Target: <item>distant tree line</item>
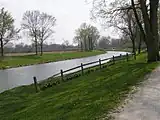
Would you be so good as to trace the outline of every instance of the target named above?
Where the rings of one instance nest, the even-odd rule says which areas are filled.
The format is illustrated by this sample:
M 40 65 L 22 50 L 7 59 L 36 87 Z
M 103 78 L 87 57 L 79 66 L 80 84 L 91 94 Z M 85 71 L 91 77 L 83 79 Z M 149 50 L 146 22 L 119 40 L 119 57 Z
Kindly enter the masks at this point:
M 19 44 L 13 45 L 13 44 L 9 46 L 7 46 L 4 48 L 4 52 L 7 53 L 31 53 L 35 52 L 35 44 L 30 45 L 26 45 L 26 44 L 21 43 Z M 45 44 L 44 42 L 43 47 L 43 51 L 45 52 L 60 51 L 75 51 L 77 50 L 77 46 L 70 45 L 68 44 L 69 45 L 63 44 Z M 37 51 L 40 51 L 41 50 L 40 46 L 38 46 L 37 49 Z

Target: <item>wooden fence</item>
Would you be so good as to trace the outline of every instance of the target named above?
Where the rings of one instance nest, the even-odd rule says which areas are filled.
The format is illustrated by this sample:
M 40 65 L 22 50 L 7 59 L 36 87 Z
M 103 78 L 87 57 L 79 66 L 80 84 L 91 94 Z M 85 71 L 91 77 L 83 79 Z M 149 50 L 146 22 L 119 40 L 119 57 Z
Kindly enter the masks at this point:
M 78 72 L 82 75 L 84 75 L 84 70 L 87 69 L 94 67 L 96 67 L 97 65 L 98 69 L 102 69 L 103 68 L 103 64 L 107 64 L 105 63 L 110 62 L 113 64 L 116 64 L 114 63 L 118 60 L 122 60 L 123 59 L 127 61 L 129 61 L 129 55 L 133 55 L 134 54 L 130 54 L 126 53 L 126 55 L 121 55 L 121 54 L 118 56 L 114 56 L 110 58 L 103 59 L 99 59 L 99 60 L 83 64 L 82 62 L 79 66 L 78 66 L 65 70 L 60 70 L 60 72 L 52 76 L 51 78 L 58 77 L 60 77 L 61 81 L 65 81 L 64 80 L 65 75 L 71 74 L 71 73 L 73 74 L 77 72 Z M 36 91 L 36 92 L 38 91 L 37 88 L 37 81 L 36 77 L 32 77 L 34 78 L 34 83 Z M 69 71 L 70 73 L 68 73 Z M 78 69 L 80 70 L 77 70 Z M 71 72 L 72 71 L 74 72 Z
M 117 62 L 118 59 L 122 59 L 121 58 L 126 56 L 126 61 L 129 61 L 129 55 L 127 52 L 126 55 L 121 55 L 120 53 L 120 56 L 114 56 L 110 58 L 103 59 L 99 59 L 99 60 L 87 63 L 83 64 L 84 63 L 80 63 L 82 64 L 76 67 L 71 68 L 67 70 L 61 70 L 60 73 L 59 73 L 53 76 L 56 76 L 61 75 L 61 80 L 64 80 L 64 74 L 66 73 L 80 68 L 81 70 L 80 69 L 82 76 L 84 73 L 84 69 L 86 68 L 87 69 L 91 67 L 94 67 L 99 66 L 100 70 L 101 69 L 103 64 L 108 63 L 103 61 L 112 61 L 114 65 L 116 60 Z M 91 66 L 88 65 L 92 65 L 93 66 Z M 90 66 L 89 67 L 88 67 L 86 66 Z M 105 63 L 102 63 L 103 62 Z M 96 64 L 97 63 L 99 64 Z M 95 64 L 97 65 L 94 65 Z

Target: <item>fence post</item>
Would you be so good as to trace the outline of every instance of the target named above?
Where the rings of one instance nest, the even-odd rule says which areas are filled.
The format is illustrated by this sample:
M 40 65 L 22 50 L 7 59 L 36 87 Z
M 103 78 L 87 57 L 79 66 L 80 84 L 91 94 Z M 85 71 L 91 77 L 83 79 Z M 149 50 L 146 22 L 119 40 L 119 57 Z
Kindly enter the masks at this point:
M 101 59 L 99 59 L 99 63 L 100 69 L 102 68 L 101 63 Z
M 61 80 L 63 81 L 64 80 L 63 71 L 62 69 L 61 71 Z
M 38 93 L 38 89 L 37 82 L 37 78 L 34 76 L 33 78 L 35 87 L 36 93 Z
M 129 61 L 129 57 L 127 52 L 126 54 L 127 62 Z
M 82 76 L 84 74 L 83 63 L 81 63 L 81 68 Z
M 113 55 L 113 64 L 115 64 L 115 57 Z

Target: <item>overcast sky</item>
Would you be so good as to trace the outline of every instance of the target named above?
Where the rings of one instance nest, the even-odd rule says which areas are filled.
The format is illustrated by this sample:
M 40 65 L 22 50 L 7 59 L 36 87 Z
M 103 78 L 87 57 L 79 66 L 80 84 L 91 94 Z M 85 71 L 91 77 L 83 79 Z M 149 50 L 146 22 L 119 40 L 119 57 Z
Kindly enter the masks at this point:
M 102 34 L 107 36 L 112 34 L 111 30 L 107 30 L 107 32 L 106 32 L 102 29 L 98 23 L 92 23 L 94 22 L 90 20 L 91 15 L 90 17 L 91 4 L 88 4 L 84 1 L 86 0 L 0 0 L 0 7 L 4 7 L 11 12 L 15 20 L 15 23 L 16 27 L 20 27 L 21 20 L 24 12 L 27 10 L 40 10 L 41 12 L 45 12 L 52 15 L 56 17 L 57 21 L 56 23 L 57 25 L 55 27 L 54 42 L 58 43 L 62 43 L 62 39 L 69 40 L 71 44 L 73 39 L 73 38 L 75 34 L 75 29 L 76 29 L 84 22 L 86 22 L 92 24 L 97 27 L 101 33 Z M 26 42 L 28 40 L 25 40 L 25 44 Z

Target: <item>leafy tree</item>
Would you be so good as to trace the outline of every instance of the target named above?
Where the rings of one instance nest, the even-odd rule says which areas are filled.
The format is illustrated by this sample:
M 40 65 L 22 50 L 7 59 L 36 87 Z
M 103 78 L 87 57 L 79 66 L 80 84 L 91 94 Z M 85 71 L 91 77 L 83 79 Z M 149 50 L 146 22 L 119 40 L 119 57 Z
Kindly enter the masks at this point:
M 14 20 L 12 16 L 8 11 L 4 10 L 4 8 L 1 8 L 0 11 L 0 38 L 1 46 L 0 44 L 1 51 L 1 55 L 3 58 L 4 54 L 4 46 L 9 42 L 13 40 L 19 39 L 18 38 L 18 34 L 19 30 L 15 29 L 14 24 Z

